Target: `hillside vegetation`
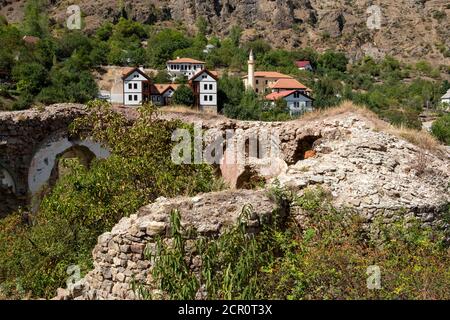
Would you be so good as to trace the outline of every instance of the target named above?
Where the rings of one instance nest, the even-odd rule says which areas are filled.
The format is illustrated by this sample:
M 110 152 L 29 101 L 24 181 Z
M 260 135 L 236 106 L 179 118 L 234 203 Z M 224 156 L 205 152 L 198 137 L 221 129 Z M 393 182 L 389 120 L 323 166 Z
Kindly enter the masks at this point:
M 94 160 L 89 169 L 74 160 L 68 160 L 63 164 L 70 173 L 59 179 L 57 184 L 43 200 L 37 213 L 31 216 L 20 212 L 15 213 L 0 221 L 0 279 L 2 292 L 10 297 L 22 298 L 27 296 L 51 298 L 59 287 L 64 287 L 67 276 L 66 270 L 71 265 L 78 265 L 83 273 L 91 269 L 92 259 L 91 252 L 100 234 L 109 230 L 123 217 L 134 213 L 142 206 L 151 202 L 160 196 L 171 197 L 178 195 L 191 195 L 221 188 L 221 183 L 216 179 L 212 168 L 208 165 L 175 165 L 171 159 L 172 143 L 171 138 L 173 130 L 182 126 L 179 121 L 159 121 L 151 106 L 142 107 L 139 119 L 132 124 L 128 123 L 124 117 L 111 110 L 107 104 L 95 102 L 90 105 L 91 111 L 90 115 L 80 119 L 74 124 L 73 135 L 91 134 L 96 140 L 110 146 L 113 155 L 105 160 Z
M 243 28 L 245 41 L 264 38 L 276 48 L 295 49 L 311 46 L 321 51 L 331 48 L 344 51 L 354 61 L 369 53 L 374 56 L 392 55 L 399 59 L 415 62 L 419 59 L 426 60 L 436 65 L 448 65 L 450 61 L 449 41 L 450 37 L 450 8 L 447 0 L 422 0 L 418 1 L 404 0 L 382 0 L 375 3 L 369 0 L 335 0 L 331 1 L 313 0 L 260 0 L 256 1 L 240 0 L 138 0 L 129 1 L 81 0 L 74 2 L 63 0 L 46 0 L 41 3 L 48 8 L 52 24 L 63 27 L 67 16 L 66 12 L 68 5 L 80 5 L 85 31 L 94 32 L 106 21 L 115 22 L 122 16 L 144 23 L 162 27 L 172 26 L 182 22 L 186 25 L 187 31 L 191 34 L 197 30 L 196 22 L 200 17 L 207 22 L 207 33 L 221 37 L 228 35 L 233 26 L 238 25 Z M 11 22 L 20 22 L 24 14 L 24 4 L 29 0 L 2 0 L 0 4 L 0 13 L 5 15 Z M 379 26 L 370 28 L 370 23 L 375 20 L 379 22 Z M 376 5 L 379 11 L 373 10 L 372 5 Z M 379 20 L 374 16 L 379 12 Z
M 312 189 L 299 196 L 277 186 L 271 192 L 271 197 L 291 207 L 291 216 L 287 222 L 275 223 L 254 238 L 250 237 L 238 226 L 217 239 L 201 243 L 204 261 L 203 278 L 199 283 L 180 257 L 184 249 L 183 230 L 176 224 L 172 230 L 179 230 L 177 248 L 160 246 L 161 252 L 166 252 L 153 271 L 156 282 L 167 294 L 166 298 L 192 298 L 204 280 L 209 298 L 226 299 L 232 298 L 315 299 L 325 298 L 334 299 L 376 298 L 397 299 L 429 299 L 448 298 L 449 275 L 447 266 L 450 259 L 446 234 L 438 230 L 431 230 L 413 219 L 401 219 L 393 224 L 374 223 L 370 230 L 352 210 L 334 208 L 327 193 L 320 189 Z M 180 127 L 193 128 L 179 121 L 161 121 L 153 106 L 147 105 L 141 108 L 137 119 L 134 123 L 112 109 L 108 104 L 96 101 L 89 104 L 90 114 L 74 122 L 71 132 L 74 137 L 93 136 L 95 140 L 111 146 L 112 157 L 102 160 L 95 160 L 88 169 L 74 160 L 66 160 L 60 163 L 66 171 L 51 191 L 43 190 L 44 198 L 37 213 L 33 216 L 22 210 L 0 221 L 0 289 L 3 298 L 19 298 L 54 297 L 57 288 L 66 286 L 68 268 L 73 265 L 80 267 L 81 275 L 92 269 L 92 251 L 99 235 L 110 230 L 121 218 L 131 215 L 160 196 L 171 197 L 196 194 L 221 189 L 224 185 L 209 165 L 174 165 L 170 155 L 173 144 L 171 137 L 173 130 Z M 371 112 L 348 103 L 339 107 L 315 112 L 314 119 L 347 112 L 361 112 L 381 130 L 394 130 Z M 376 265 L 383 269 L 382 290 L 368 291 L 365 284 L 366 270 L 369 265 Z M 437 142 L 423 133 L 416 133 L 415 142 L 431 149 Z M 145 288 L 140 288 L 145 297 L 151 298 Z M 248 214 L 252 208 L 245 208 L 243 215 Z M 173 224 L 179 222 L 174 213 Z M 300 213 L 302 220 L 296 219 Z
M 229 117 L 240 119 L 265 120 L 289 120 L 285 107 L 281 104 L 273 110 L 264 110 L 261 98 L 250 94 L 245 94 L 240 75 L 245 74 L 248 52 L 252 49 L 256 55 L 257 70 L 274 70 L 289 74 L 312 89 L 316 108 L 323 108 L 335 105 L 344 99 L 366 105 L 384 119 L 394 123 L 416 128 L 421 126 L 417 115 L 426 108 L 439 108 L 439 97 L 450 87 L 446 78 L 449 74 L 448 66 L 436 67 L 425 61 L 419 60 L 411 64 L 401 62 L 390 56 L 378 59 L 367 56 L 350 63 L 346 52 L 331 50 L 319 52 L 312 48 L 286 50 L 275 48 L 263 38 L 246 39 L 244 30 L 237 26 L 232 26 L 227 36 L 217 37 L 210 33 L 211 24 L 206 19 L 200 18 L 195 22 L 196 32 L 190 34 L 184 25 L 176 24 L 171 27 L 156 26 L 151 23 L 142 23 L 129 20 L 125 11 L 114 23 L 104 22 L 92 33 L 76 30 L 70 30 L 48 22 L 48 14 L 40 0 L 28 0 L 23 21 L 20 25 L 8 24 L 4 19 L 0 24 L 0 38 L 3 45 L 0 49 L 0 67 L 7 81 L 0 84 L 0 109 L 23 109 L 37 103 L 49 104 L 59 102 L 85 102 L 95 97 L 98 90 L 92 75 L 92 70 L 106 64 L 124 66 L 144 65 L 161 71 L 152 75 L 156 82 L 168 82 L 167 74 L 164 70 L 166 61 L 179 56 L 183 56 L 205 60 L 209 69 L 218 69 L 222 75 L 219 84 L 219 108 Z M 298 71 L 293 62 L 298 59 L 309 59 L 315 68 L 314 72 Z M 23 34 L 37 36 L 41 39 L 36 45 L 26 44 L 22 39 Z M 208 53 L 203 52 L 207 43 L 216 47 Z
M 208 241 L 202 238 L 197 241 L 197 251 L 201 256 L 200 278 L 196 276 L 188 266 L 184 257 L 185 231 L 179 224 L 180 212 L 174 211 L 171 218 L 174 241 L 171 247 L 160 242 L 158 249 L 159 256 L 148 256 L 156 262 L 151 274 L 167 299 L 194 299 L 201 286 L 208 299 L 287 299 L 292 300 L 315 299 L 449 299 L 450 272 L 446 266 L 450 261 L 450 252 L 444 241 L 446 234 L 421 227 L 419 221 L 404 219 L 387 225 L 378 220 L 367 229 L 361 217 L 350 210 L 337 210 L 329 203 L 329 195 L 320 188 L 310 188 L 301 196 L 295 196 L 290 192 L 275 187 L 270 193 L 279 201 L 289 202 L 292 214 L 287 221 L 277 219 L 258 235 L 252 236 L 245 232 L 245 218 L 252 213 L 252 207 L 244 207 L 241 216 L 241 223 L 216 239 Z M 373 277 L 375 267 L 381 270 L 379 283 Z M 140 290 L 144 298 L 154 299 L 144 287 Z

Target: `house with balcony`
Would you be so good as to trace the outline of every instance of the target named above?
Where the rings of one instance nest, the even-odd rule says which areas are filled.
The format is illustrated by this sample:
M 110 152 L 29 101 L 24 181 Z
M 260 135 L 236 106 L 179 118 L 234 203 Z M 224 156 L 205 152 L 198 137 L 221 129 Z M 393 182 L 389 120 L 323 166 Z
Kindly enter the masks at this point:
M 190 58 L 183 58 L 177 57 L 177 59 L 167 61 L 167 70 L 171 78 L 172 82 L 179 76 L 184 76 L 188 81 L 196 74 L 205 68 L 205 62 Z

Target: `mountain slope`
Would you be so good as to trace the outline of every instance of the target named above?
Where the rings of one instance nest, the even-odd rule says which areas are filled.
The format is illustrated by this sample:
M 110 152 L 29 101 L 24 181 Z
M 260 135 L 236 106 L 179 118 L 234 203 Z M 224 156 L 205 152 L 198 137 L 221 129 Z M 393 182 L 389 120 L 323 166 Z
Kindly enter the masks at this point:
M 250 39 L 262 36 L 276 47 L 293 48 L 311 46 L 319 50 L 330 48 L 344 50 L 350 58 L 358 58 L 365 54 L 377 56 L 389 54 L 405 60 L 417 61 L 422 58 L 436 64 L 450 64 L 450 6 L 446 0 L 380 0 L 376 2 L 369 0 L 196 0 L 136 0 L 132 1 L 80 0 L 79 4 L 84 15 L 87 29 L 91 30 L 96 28 L 105 20 L 115 20 L 120 16 L 123 7 L 131 18 L 143 22 L 153 23 L 168 20 L 182 21 L 190 31 L 195 29 L 195 22 L 200 15 L 206 18 L 213 33 L 221 35 L 226 34 L 233 25 L 240 25 L 244 30 L 243 39 Z M 19 21 L 23 14 L 24 1 L 0 0 L 0 13 L 4 15 L 11 21 Z M 51 0 L 49 8 L 51 17 L 62 23 L 66 14 L 66 8 L 74 2 L 63 0 Z M 367 11 L 372 4 L 378 5 L 381 11 L 381 29 L 369 29 L 366 24 L 370 15 Z

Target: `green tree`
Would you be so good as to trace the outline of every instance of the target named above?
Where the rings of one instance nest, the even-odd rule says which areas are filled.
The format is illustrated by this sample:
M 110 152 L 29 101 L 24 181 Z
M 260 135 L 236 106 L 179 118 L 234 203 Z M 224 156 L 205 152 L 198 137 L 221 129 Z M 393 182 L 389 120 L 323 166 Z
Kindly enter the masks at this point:
M 48 78 L 48 72 L 42 65 L 38 63 L 33 62 L 31 63 L 25 63 L 16 65 L 12 70 L 12 74 L 14 81 L 16 81 L 18 91 L 22 93 L 31 95 L 33 96 L 40 92 L 41 89 L 46 85 Z
M 46 10 L 47 2 L 46 0 L 27 0 L 27 2 L 25 5 L 23 23 L 23 30 L 26 34 L 42 38 L 49 34 L 48 19 Z
M 192 45 L 192 39 L 188 38 L 182 32 L 172 29 L 164 29 L 159 32 L 155 34 L 150 36 L 148 40 L 149 45 L 148 48 L 148 55 L 149 63 L 152 67 L 159 68 L 164 68 L 167 61 L 174 58 L 174 53 L 176 50 L 188 48 Z
M 245 90 L 243 82 L 240 77 L 230 76 L 226 73 L 219 79 L 218 84 L 218 108 L 220 112 L 226 105 L 230 105 L 230 108 L 237 107 L 242 99 L 242 96 Z
M 198 34 L 205 36 L 207 34 L 208 28 L 208 21 L 202 16 L 201 16 L 197 18 L 196 23 L 197 30 Z
M 112 36 L 113 32 L 114 25 L 113 24 L 109 22 L 105 22 L 98 28 L 96 32 L 96 36 L 102 41 L 107 41 Z
M 445 115 L 437 119 L 433 124 L 431 128 L 431 130 L 434 136 L 447 145 L 450 145 L 450 114 L 445 114 Z
M 194 103 L 194 96 L 191 88 L 183 84 L 182 83 L 175 91 L 172 97 L 172 100 L 174 104 L 184 105 L 188 106 L 192 106 Z
M 166 69 L 162 69 L 164 70 L 159 70 L 153 78 L 154 83 L 170 83 L 171 81 L 170 75 Z
M 320 56 L 318 62 L 320 66 L 326 70 L 336 70 L 341 72 L 345 72 L 347 67 L 348 61 L 344 53 L 340 52 L 336 52 L 329 50 L 328 50 Z
M 229 37 L 232 43 L 235 47 L 239 47 L 242 33 L 242 28 L 239 26 L 235 25 L 231 28 Z

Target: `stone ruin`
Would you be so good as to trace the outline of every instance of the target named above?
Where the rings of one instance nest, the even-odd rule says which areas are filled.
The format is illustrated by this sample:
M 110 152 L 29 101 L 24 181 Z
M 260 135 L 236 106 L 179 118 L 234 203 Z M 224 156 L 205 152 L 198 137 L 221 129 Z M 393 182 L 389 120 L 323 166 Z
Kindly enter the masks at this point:
M 450 171 L 448 154 L 429 152 L 393 135 L 378 130 L 370 120 L 358 114 L 345 113 L 309 121 L 296 121 L 281 123 L 240 122 L 217 120 L 209 125 L 220 130 L 230 127 L 256 131 L 267 126 L 279 129 L 282 153 L 279 159 L 262 159 L 221 169 L 224 177 L 232 186 L 231 190 L 204 194 L 189 198 L 160 199 L 140 209 L 136 214 L 121 220 L 111 231 L 101 235 L 93 251 L 94 267 L 83 279 L 68 289 L 59 289 L 56 299 L 137 299 L 141 298 L 132 289 L 132 279 L 144 285 L 153 285 L 149 272 L 152 263 L 144 257 L 144 250 L 155 250 L 155 236 L 170 237 L 168 230 L 169 215 L 172 209 L 178 209 L 181 214 L 183 227 L 194 229 L 197 234 L 215 238 L 236 221 L 245 204 L 253 206 L 253 216 L 246 224 L 256 233 L 266 217 L 271 216 L 278 205 L 268 196 L 267 190 L 274 183 L 300 194 L 307 186 L 319 185 L 330 192 L 337 207 L 350 207 L 364 217 L 368 223 L 379 217 L 388 224 L 403 215 L 418 217 L 424 224 L 448 230 L 449 225 L 445 218 L 450 200 Z M 253 176 L 260 177 L 266 183 L 262 189 L 239 189 Z M 193 271 L 198 267 L 198 260 L 194 251 L 188 251 L 187 258 Z

